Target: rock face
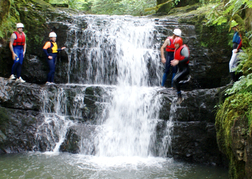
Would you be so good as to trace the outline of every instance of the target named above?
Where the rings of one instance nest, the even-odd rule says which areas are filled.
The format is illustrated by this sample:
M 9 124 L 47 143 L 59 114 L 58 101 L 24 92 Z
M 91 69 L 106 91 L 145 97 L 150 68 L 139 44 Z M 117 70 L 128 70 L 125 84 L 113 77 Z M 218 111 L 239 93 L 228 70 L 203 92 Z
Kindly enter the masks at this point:
M 213 89 L 199 90 L 195 90 L 188 92 L 184 92 L 183 95 L 185 99 L 179 106 L 176 106 L 176 110 L 173 114 L 169 114 L 167 109 L 171 106 L 171 94 L 164 94 L 164 100 L 162 105 L 163 107 L 160 113 L 160 118 L 167 120 L 172 117 L 173 123 L 171 149 L 168 150 L 167 155 L 172 156 L 177 159 L 181 159 L 190 162 L 195 162 L 208 164 L 213 165 L 227 165 L 227 161 L 225 156 L 219 151 L 216 139 L 215 120 L 215 115 L 216 111 L 214 108 L 215 104 L 217 104 L 219 99 L 221 95 L 221 88 L 217 88 Z M 165 123 L 161 122 L 159 125 L 157 130 L 161 128 L 165 128 Z M 161 141 L 156 142 L 160 143 Z
M 100 124 L 99 120 L 105 104 L 112 99 L 103 87 L 95 87 L 59 85 L 47 86 L 26 83 L 22 84 L 12 82 L 0 77 L 0 103 L 1 105 L 0 112 L 2 116 L 0 132 L 0 152 L 5 153 L 11 153 L 29 151 L 41 151 L 52 150 L 55 146 L 55 141 L 60 140 L 60 134 L 51 135 L 57 126 L 62 124 L 57 122 L 61 120 L 61 114 L 63 114 L 76 123 L 67 129 L 65 141 L 60 145 L 60 151 L 76 153 L 83 152 L 90 154 L 94 154 L 95 148 L 91 137 L 81 145 L 85 146 L 81 152 L 79 147 L 81 140 L 80 136 L 89 135 L 94 132 L 95 126 Z M 163 152 L 162 156 L 171 156 L 177 159 L 193 162 L 215 165 L 223 165 L 224 158 L 218 149 L 216 141 L 214 122 L 214 106 L 218 100 L 219 89 L 194 90 L 190 92 L 184 92 L 183 95 L 185 99 L 181 105 L 175 107 L 175 111 L 171 110 L 176 94 L 175 90 L 167 89 L 162 89 L 156 93 L 163 93 L 162 103 L 162 107 L 160 111 L 159 122 L 156 129 L 155 146 L 151 151 L 153 155 L 160 155 L 162 152 L 161 141 L 164 137 L 166 130 L 168 121 L 172 120 L 173 122 L 171 149 Z M 52 114 L 57 120 L 49 120 Z M 57 107 L 60 102 L 61 107 Z M 49 121 L 46 125 L 45 121 Z M 49 134 L 47 130 L 51 130 Z M 48 127 L 49 123 L 51 127 Z

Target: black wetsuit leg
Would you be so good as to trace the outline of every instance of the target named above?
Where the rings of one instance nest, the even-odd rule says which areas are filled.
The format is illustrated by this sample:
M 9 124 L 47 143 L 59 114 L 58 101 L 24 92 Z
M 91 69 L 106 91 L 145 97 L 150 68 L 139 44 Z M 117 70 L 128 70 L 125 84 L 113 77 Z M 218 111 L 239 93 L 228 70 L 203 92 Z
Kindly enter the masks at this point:
M 182 67 L 184 68 L 179 68 L 179 71 L 176 75 L 173 80 L 173 83 L 175 87 L 176 88 L 178 93 L 180 93 L 180 86 L 179 81 L 183 80 L 189 73 L 190 72 L 188 64 L 184 66 Z

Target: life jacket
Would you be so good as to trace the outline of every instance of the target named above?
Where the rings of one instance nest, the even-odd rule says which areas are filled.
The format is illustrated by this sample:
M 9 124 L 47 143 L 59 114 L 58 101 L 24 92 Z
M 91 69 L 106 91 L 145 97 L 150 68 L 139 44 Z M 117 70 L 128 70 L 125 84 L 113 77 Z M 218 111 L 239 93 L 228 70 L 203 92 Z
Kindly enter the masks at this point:
M 183 60 L 185 57 L 181 55 L 181 50 L 185 47 L 187 47 L 189 52 L 189 56 L 190 54 L 190 52 L 188 47 L 184 44 L 184 45 L 181 46 L 177 49 L 175 49 L 174 54 L 174 59 L 179 60 Z M 189 62 L 189 60 L 188 60 L 186 64 L 190 63 Z
M 54 42 L 50 41 L 51 45 L 51 47 L 47 49 L 47 52 L 50 53 L 58 53 L 58 47 L 56 42 Z
M 14 33 L 16 34 L 16 38 L 13 43 L 13 46 L 21 45 L 24 46 L 25 42 L 25 35 L 23 31 L 22 34 L 19 33 L 15 31 Z
M 169 46 L 167 45 L 165 50 L 168 52 L 174 52 L 175 48 L 175 46 L 173 42 L 174 42 L 174 39 L 172 37 L 168 37 L 168 38 L 170 41 L 170 45 Z

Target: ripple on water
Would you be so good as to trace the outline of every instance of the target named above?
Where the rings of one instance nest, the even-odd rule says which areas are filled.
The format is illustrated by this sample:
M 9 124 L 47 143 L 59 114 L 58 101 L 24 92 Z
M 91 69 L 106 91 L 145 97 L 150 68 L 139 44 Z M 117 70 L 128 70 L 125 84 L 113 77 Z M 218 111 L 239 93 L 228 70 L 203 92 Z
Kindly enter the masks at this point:
M 51 153 L 30 153 L 26 154 L 8 154 L 0 156 L 0 178 L 3 179 L 16 178 L 21 179 L 25 178 L 40 179 L 46 178 L 61 179 L 75 178 L 82 179 L 95 179 L 99 178 L 118 179 L 169 179 L 224 179 L 228 179 L 228 173 L 226 169 L 214 167 L 204 166 L 179 162 L 177 162 L 172 159 L 167 158 L 149 157 L 144 158 L 140 157 L 102 157 L 82 155 L 78 154 L 58 153 L 59 154 Z

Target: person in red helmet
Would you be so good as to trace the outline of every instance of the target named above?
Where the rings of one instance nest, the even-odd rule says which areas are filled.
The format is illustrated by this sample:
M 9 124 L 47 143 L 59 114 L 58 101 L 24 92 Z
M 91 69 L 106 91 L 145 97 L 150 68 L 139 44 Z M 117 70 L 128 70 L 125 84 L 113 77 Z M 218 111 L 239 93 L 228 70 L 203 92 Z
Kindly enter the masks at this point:
M 189 48 L 184 44 L 183 46 L 183 41 L 181 37 L 176 37 L 174 40 L 175 47 L 174 56 L 174 60 L 171 61 L 171 65 L 174 66 L 178 66 L 178 72 L 174 78 L 173 81 L 173 83 L 177 91 L 178 98 L 177 103 L 178 104 L 180 104 L 183 100 L 180 88 L 180 86 L 179 82 L 189 75 L 190 71 L 189 66 L 189 57 L 190 53 Z

